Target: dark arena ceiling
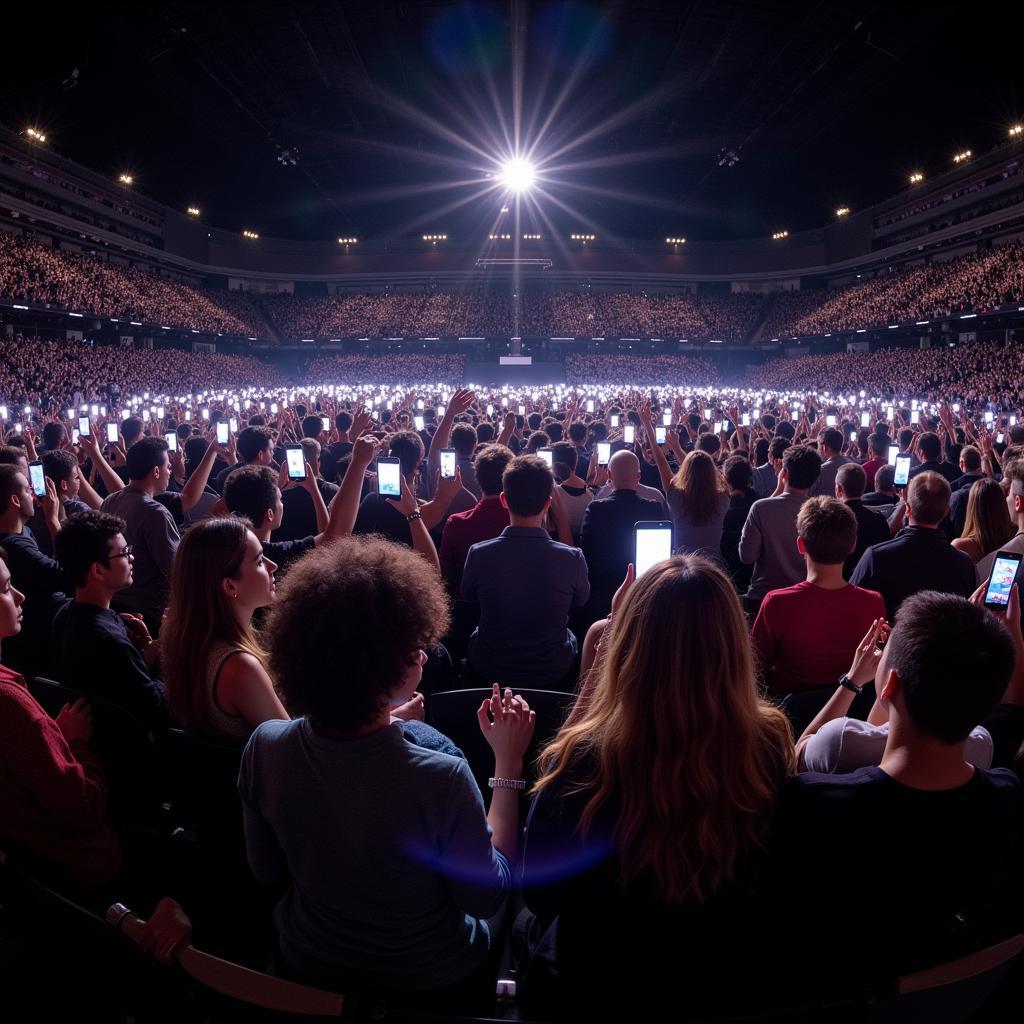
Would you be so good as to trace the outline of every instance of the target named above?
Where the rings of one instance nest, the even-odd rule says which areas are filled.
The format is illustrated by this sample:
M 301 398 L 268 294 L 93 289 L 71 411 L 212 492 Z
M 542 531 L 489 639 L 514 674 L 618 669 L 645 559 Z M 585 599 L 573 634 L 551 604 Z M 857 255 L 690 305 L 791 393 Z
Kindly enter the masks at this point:
M 964 148 L 979 154 L 1006 140 L 1008 128 L 1024 117 L 1024 82 L 1018 50 L 1024 16 L 1017 4 L 990 11 L 961 4 L 785 2 L 726 3 L 715 0 L 627 3 L 539 2 L 533 3 L 301 2 L 77 4 L 44 19 L 35 5 L 10 5 L 5 12 L 6 55 L 0 66 L 0 121 L 18 131 L 34 125 L 56 151 L 111 177 L 130 172 L 137 191 L 174 207 L 198 206 L 210 225 L 294 238 L 406 236 L 430 231 L 479 235 L 500 227 L 500 199 L 491 178 L 504 156 L 530 152 L 541 179 L 520 208 L 521 230 L 627 237 L 743 238 L 816 226 L 831 220 L 837 207 L 859 209 L 905 188 L 910 172 L 938 173 Z

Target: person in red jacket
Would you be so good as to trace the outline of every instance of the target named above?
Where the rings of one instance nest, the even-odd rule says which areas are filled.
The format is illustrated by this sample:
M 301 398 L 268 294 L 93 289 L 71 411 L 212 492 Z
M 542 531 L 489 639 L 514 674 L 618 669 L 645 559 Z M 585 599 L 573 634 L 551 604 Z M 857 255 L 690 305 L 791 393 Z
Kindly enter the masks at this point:
M 0 665 L 0 850 L 13 843 L 16 850 L 27 855 L 35 868 L 52 880 L 79 889 L 92 889 L 109 881 L 122 866 L 123 852 L 120 840 L 107 823 L 107 783 L 99 763 L 89 746 L 92 724 L 88 703 L 83 700 L 64 706 L 54 721 L 27 690 L 22 676 Z M 0 640 L 14 636 L 20 631 L 24 595 L 13 587 L 5 555 L 0 548 Z

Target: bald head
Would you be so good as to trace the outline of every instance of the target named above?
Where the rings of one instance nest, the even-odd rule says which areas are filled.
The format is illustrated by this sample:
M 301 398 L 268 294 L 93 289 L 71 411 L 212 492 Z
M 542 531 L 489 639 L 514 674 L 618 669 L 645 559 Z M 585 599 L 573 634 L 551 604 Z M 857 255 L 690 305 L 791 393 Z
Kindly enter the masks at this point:
M 633 452 L 626 450 L 621 450 L 613 455 L 609 461 L 608 466 L 610 480 L 614 490 L 636 490 L 640 480 L 640 465 L 639 460 Z

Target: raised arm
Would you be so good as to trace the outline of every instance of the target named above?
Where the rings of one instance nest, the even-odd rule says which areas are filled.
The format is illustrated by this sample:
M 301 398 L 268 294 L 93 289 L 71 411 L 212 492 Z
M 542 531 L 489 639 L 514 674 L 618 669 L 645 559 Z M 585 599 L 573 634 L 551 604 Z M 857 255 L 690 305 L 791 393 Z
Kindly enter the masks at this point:
M 667 495 L 673 475 L 663 451 L 656 441 L 656 435 L 649 404 L 645 402 L 640 407 L 639 412 L 649 447 L 652 452 L 662 483 L 663 490 Z
M 460 388 L 451 396 L 444 413 L 432 438 L 427 459 L 428 472 L 433 476 L 440 463 L 440 453 L 442 449 L 448 446 L 452 429 L 456 416 L 465 412 L 475 401 L 475 393 L 469 389 Z
M 329 538 L 350 535 L 353 531 L 362 494 L 362 488 L 366 470 L 379 451 L 380 446 L 376 439 L 369 435 L 359 438 L 354 442 L 349 466 L 338 492 L 331 503 L 329 525 L 327 533 Z
M 204 491 L 217 456 L 221 451 L 220 446 L 210 442 L 201 461 L 187 481 L 181 492 L 182 509 L 186 513 L 197 505 Z
M 81 436 L 80 441 L 82 448 L 88 455 L 95 471 L 102 480 L 108 492 L 112 494 L 120 490 L 125 486 L 124 482 L 104 457 L 96 438 L 95 426 L 93 424 L 90 434 Z

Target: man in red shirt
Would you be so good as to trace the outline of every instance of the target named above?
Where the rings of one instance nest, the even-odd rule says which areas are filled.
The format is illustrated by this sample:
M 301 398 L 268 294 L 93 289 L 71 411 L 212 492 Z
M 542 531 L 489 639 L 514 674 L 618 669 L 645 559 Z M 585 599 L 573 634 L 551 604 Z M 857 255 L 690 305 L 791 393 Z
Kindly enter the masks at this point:
M 862 466 L 866 476 L 866 485 L 865 492 L 874 491 L 874 479 L 876 471 L 887 463 L 889 439 L 886 434 L 872 433 L 868 439 L 868 451 L 869 459 Z
M 797 547 L 806 560 L 807 580 L 790 587 L 770 591 L 763 601 L 752 630 L 753 645 L 760 662 L 765 684 L 775 695 L 835 683 L 848 667 L 853 654 L 874 620 L 886 618 L 885 604 L 880 594 L 849 584 L 843 578 L 844 562 L 856 545 L 858 527 L 854 514 L 841 500 L 821 496 L 805 501 L 797 517 Z
M 483 496 L 472 509 L 448 516 L 444 527 L 439 555 L 442 574 L 451 597 L 460 599 L 462 575 L 469 549 L 476 543 L 497 537 L 510 522 L 508 510 L 501 506 L 502 478 L 505 469 L 514 457 L 511 449 L 499 444 L 488 444 L 478 449 L 473 462 L 477 482 Z

